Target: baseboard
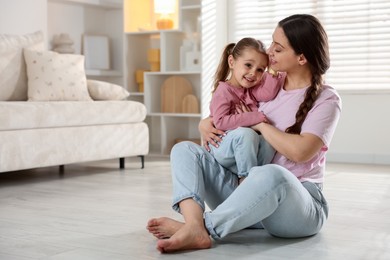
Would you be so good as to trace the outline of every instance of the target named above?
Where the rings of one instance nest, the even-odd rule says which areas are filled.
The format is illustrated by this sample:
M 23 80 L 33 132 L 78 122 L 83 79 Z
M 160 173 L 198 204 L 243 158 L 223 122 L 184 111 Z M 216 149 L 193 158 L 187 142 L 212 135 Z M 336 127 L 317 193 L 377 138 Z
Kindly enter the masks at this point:
M 327 162 L 344 163 L 354 163 L 371 164 L 386 165 L 390 165 L 390 155 L 382 154 L 360 154 L 338 153 L 328 153 L 327 156 Z

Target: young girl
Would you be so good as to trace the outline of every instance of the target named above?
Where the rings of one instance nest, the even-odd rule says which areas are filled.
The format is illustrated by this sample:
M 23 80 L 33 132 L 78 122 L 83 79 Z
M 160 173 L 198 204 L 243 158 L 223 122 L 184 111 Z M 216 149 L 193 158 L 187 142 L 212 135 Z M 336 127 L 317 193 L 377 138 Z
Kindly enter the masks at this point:
M 264 45 L 262 42 L 253 38 L 243 38 L 236 44 L 232 43 L 228 44 L 225 48 L 215 75 L 213 94 L 210 106 L 210 116 L 213 117 L 215 126 L 219 129 L 224 130 L 231 130 L 241 127 L 248 127 L 263 122 L 267 122 L 266 116 L 260 111 L 258 111 L 258 103 L 272 100 L 278 92 L 282 83 L 281 77 L 274 77 L 265 72 L 269 62 Z M 249 128 L 241 130 L 245 132 L 245 138 L 234 138 L 235 142 L 223 142 L 218 144 L 218 147 L 212 147 L 212 153 L 215 159 L 223 166 L 239 176 L 239 178 L 243 178 L 247 176 L 250 169 L 254 166 L 266 164 L 271 161 L 275 151 L 266 141 L 261 142 L 262 138 L 253 130 Z M 237 108 L 244 104 L 251 112 L 243 113 L 237 113 Z M 251 153 L 247 153 L 249 146 Z M 245 149 L 246 153 L 242 153 L 242 149 Z

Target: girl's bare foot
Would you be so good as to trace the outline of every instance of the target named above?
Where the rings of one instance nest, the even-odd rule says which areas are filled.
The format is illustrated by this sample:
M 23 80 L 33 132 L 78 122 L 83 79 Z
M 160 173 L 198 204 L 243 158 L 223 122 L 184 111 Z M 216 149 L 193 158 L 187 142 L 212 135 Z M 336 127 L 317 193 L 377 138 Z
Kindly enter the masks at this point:
M 204 226 L 194 225 L 184 223 L 181 228 L 168 239 L 162 239 L 157 242 L 157 248 L 161 253 L 192 249 L 206 249 L 211 247 L 212 243 L 208 233 Z
M 155 236 L 156 238 L 161 239 L 169 238 L 179 230 L 184 224 L 184 223 L 175 220 L 170 218 L 164 217 L 160 217 L 162 218 L 154 218 L 149 220 L 147 224 L 147 228 L 149 232 Z

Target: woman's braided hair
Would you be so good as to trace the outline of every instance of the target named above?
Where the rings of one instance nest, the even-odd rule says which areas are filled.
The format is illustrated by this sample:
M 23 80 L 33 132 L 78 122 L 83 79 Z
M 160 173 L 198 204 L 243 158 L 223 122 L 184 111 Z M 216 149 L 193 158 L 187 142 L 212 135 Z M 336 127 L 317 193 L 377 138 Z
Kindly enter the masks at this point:
M 296 114 L 296 122 L 291 126 L 286 129 L 286 133 L 300 134 L 302 125 L 308 114 L 322 90 L 323 76 L 330 66 L 329 52 L 327 35 L 324 29 L 318 19 L 311 15 L 305 14 L 297 14 L 288 17 L 280 21 L 278 25 L 282 28 L 291 46 L 298 55 L 303 54 L 308 62 L 312 75 L 311 84 L 306 91 L 304 100 L 301 104 Z

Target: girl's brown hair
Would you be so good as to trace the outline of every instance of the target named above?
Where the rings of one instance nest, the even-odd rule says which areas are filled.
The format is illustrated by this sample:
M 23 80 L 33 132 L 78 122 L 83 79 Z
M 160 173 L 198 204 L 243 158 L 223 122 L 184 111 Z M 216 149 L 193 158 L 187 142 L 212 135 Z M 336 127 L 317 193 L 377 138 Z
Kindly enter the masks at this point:
M 288 17 L 280 21 L 278 25 L 284 32 L 290 44 L 297 55 L 303 54 L 308 62 L 312 75 L 311 84 L 306 91 L 304 100 L 301 104 L 296 114 L 296 122 L 291 126 L 286 129 L 286 133 L 300 134 L 302 125 L 309 112 L 312 108 L 317 98 L 321 94 L 323 80 L 322 77 L 330 66 L 329 52 L 327 35 L 324 29 L 318 19 L 311 15 L 305 14 L 297 14 Z
M 252 48 L 256 50 L 260 53 L 264 54 L 268 57 L 266 53 L 265 45 L 259 40 L 253 38 L 247 37 L 243 38 L 235 44 L 236 43 L 231 43 L 225 46 L 221 59 L 214 77 L 214 80 L 212 93 L 214 93 L 218 86 L 220 81 L 225 81 L 229 75 L 230 71 L 228 60 L 229 55 L 232 55 L 235 60 L 240 56 L 241 56 L 243 51 L 248 48 Z

